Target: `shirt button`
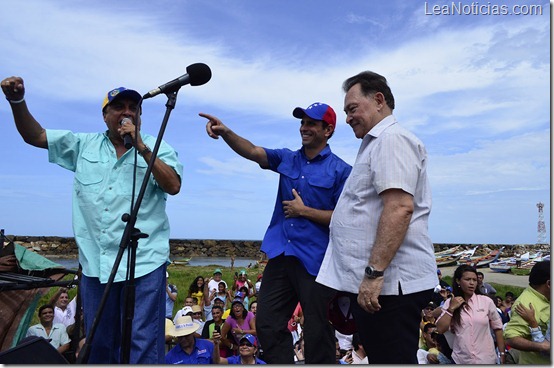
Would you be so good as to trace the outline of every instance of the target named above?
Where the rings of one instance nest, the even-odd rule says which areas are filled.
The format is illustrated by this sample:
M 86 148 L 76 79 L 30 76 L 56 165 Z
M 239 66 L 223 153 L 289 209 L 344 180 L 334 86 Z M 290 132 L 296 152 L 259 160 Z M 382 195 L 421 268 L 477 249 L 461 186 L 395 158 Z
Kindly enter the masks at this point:
M 295 225 L 293 224 L 289 225 L 292 227 Z
M 108 210 L 108 208 L 105 208 L 106 213 Z
M 303 179 L 306 177 L 302 176 L 300 177 Z

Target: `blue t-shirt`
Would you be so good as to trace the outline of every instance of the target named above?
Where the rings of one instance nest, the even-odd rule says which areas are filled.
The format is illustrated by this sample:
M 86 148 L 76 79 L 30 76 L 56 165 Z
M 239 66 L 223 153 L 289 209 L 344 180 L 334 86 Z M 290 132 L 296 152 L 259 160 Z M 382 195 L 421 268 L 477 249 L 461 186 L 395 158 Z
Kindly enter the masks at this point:
M 213 343 L 207 340 L 199 339 L 195 339 L 195 347 L 190 355 L 183 351 L 180 345 L 178 344 L 167 353 L 165 359 L 165 364 L 213 364 L 212 358 L 212 354 L 214 349 Z
M 318 224 L 302 217 L 286 218 L 283 209 L 282 201 L 294 199 L 292 188 L 297 191 L 305 205 L 312 208 L 323 210 L 334 210 L 346 180 L 352 169 L 350 165 L 331 152 L 328 144 L 316 157 L 310 160 L 305 156 L 303 148 L 294 152 L 288 149 L 265 149 L 270 169 L 280 174 L 278 193 L 272 218 L 263 240 L 261 249 L 270 259 L 282 254 L 295 256 L 302 262 L 308 273 L 317 276 L 329 241 L 329 227 Z
M 238 356 L 233 356 L 226 358 L 228 362 L 228 364 L 241 364 L 240 357 L 240 356 L 236 355 Z M 265 364 L 267 363 L 257 357 L 255 358 L 256 364 Z

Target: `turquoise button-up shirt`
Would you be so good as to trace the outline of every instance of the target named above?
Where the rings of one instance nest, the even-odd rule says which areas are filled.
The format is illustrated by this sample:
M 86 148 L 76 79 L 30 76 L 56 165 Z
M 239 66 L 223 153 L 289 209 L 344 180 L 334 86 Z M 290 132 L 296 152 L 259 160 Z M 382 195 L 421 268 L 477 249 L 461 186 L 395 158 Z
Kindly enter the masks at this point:
M 79 260 L 86 276 L 99 278 L 101 283 L 106 283 L 112 270 L 126 224 L 121 219 L 122 214 L 130 212 L 134 159 L 134 147 L 118 159 L 113 145 L 106 133 L 75 133 L 65 130 L 47 130 L 48 151 L 49 161 L 74 172 L 73 205 L 73 231 L 79 251 Z M 148 185 L 138 214 L 136 228 L 150 237 L 138 240 L 135 277 L 141 277 L 151 272 L 168 260 L 169 254 L 169 236 L 170 228 L 165 209 L 167 196 L 151 174 L 148 180 Z M 157 157 L 172 168 L 181 178 L 183 169 L 173 148 L 162 140 Z M 137 195 L 147 168 L 147 162 L 140 156 L 137 162 L 137 184 L 135 196 Z M 127 254 L 122 259 L 115 278 L 116 282 L 125 280 L 127 265 Z M 150 135 L 142 134 L 143 142 L 153 148 L 156 139 Z

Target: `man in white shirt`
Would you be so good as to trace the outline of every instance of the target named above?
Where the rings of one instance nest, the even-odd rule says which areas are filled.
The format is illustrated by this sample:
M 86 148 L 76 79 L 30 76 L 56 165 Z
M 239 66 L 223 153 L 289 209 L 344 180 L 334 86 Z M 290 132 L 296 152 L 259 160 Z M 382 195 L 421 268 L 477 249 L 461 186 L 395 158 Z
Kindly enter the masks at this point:
M 437 282 L 434 246 L 428 234 L 428 218 L 431 206 L 430 186 L 427 177 L 427 153 L 423 144 L 419 139 L 399 125 L 393 115 L 394 98 L 385 78 L 378 74 L 366 71 L 348 79 L 344 82 L 346 122 L 351 126 L 356 137 L 362 141 L 355 163 L 334 210 L 330 226 L 330 241 L 316 281 L 332 288 L 350 293 L 352 311 L 362 343 L 373 364 L 417 364 L 416 353 L 418 348 L 420 313 L 431 299 Z
M 48 341 L 53 347 L 57 349 L 59 353 L 64 353 L 70 348 L 70 340 L 64 325 L 59 323 L 55 324 L 53 323 L 54 315 L 54 307 L 49 304 L 39 307 L 38 314 L 40 323 L 29 327 L 29 328 L 25 337 L 34 336 L 42 337 Z
M 76 307 L 76 296 L 69 302 L 69 296 L 67 288 L 60 288 L 56 294 L 53 299 L 55 304 L 54 311 L 54 317 L 53 324 L 60 323 L 66 327 L 74 323 L 75 319 Z

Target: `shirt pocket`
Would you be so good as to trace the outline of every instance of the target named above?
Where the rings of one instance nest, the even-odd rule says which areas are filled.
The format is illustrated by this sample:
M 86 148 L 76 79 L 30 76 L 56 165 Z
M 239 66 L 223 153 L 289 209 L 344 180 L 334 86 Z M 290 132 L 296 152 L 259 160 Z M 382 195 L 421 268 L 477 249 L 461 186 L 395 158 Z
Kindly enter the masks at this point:
M 309 194 L 306 198 L 303 198 L 306 205 L 319 209 L 326 210 L 333 210 L 336 204 L 334 192 L 335 177 L 323 173 L 320 175 L 311 175 L 308 179 L 308 183 L 310 186 L 311 190 Z
M 131 196 L 132 192 L 132 183 L 134 171 L 134 160 L 127 160 L 121 164 L 121 171 L 118 177 L 118 184 L 116 187 L 116 194 L 122 196 Z M 136 180 L 135 197 L 139 193 L 145 173 L 147 169 L 148 163 L 139 157 L 136 164 L 137 165 L 136 172 Z M 154 183 L 153 174 L 151 173 L 148 179 L 148 185 L 143 198 L 149 198 L 151 194 L 152 184 Z
M 84 151 L 80 159 L 77 164 L 77 168 L 75 172 L 75 192 L 78 197 L 86 198 L 87 195 L 100 193 L 104 179 L 102 174 L 104 164 L 96 153 Z
M 292 160 L 290 161 L 282 161 L 277 168 L 276 171 L 280 174 L 284 175 L 293 180 L 297 180 L 299 178 L 300 174 L 300 168 L 295 165 L 294 164 Z

